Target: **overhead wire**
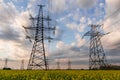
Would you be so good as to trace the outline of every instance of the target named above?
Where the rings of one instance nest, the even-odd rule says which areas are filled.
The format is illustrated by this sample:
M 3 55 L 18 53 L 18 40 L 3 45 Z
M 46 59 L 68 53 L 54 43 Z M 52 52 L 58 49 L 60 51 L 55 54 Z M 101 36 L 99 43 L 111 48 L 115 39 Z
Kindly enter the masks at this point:
M 102 28 L 103 26 L 104 28 L 104 24 L 106 20 L 107 21 L 110 17 L 117 15 L 120 11 L 120 8 L 117 9 L 112 13 L 103 20 L 100 24 L 103 24 Z M 113 26 L 119 22 L 120 20 L 118 20 L 109 25 L 108 26 Z M 109 28 L 110 27 L 108 27 L 108 28 Z M 106 29 L 107 29 L 107 28 L 106 27 Z
M 101 24 L 103 29 L 104 26 L 104 23 L 111 17 L 115 16 L 115 15 L 119 14 L 120 10 L 120 8 L 117 9 L 112 13 L 106 17 L 105 17 L 103 21 L 98 24 Z M 118 23 L 119 23 L 119 20 L 116 21 L 109 25 L 108 26 L 113 26 Z M 109 28 L 111 27 L 107 27 Z M 110 31 L 109 33 L 111 33 Z M 110 10 L 109 9 L 109 11 L 110 11 Z M 107 29 L 107 28 L 106 27 L 106 29 Z M 112 30 L 112 32 L 113 32 L 113 31 Z
M 111 24 L 108 26 L 112 26 L 120 22 L 120 19 Z
M 106 17 L 100 24 L 102 24 L 108 19 L 113 16 L 119 12 L 120 12 L 120 8 L 118 8 L 118 9 Z
M 118 8 L 118 9 L 108 16 L 104 19 L 105 22 L 108 18 L 109 20 L 109 17 L 111 17 L 118 13 L 120 10 L 120 8 Z
M 49 12 L 50 6 L 50 1 L 48 0 L 48 11 L 47 18 L 50 18 Z M 50 54 L 50 40 L 48 38 L 48 54 Z M 50 60 L 47 56 L 47 60 L 48 68 L 49 70 L 50 61 L 48 60 Z M 48 29 L 50 27 L 49 20 L 48 21 Z M 50 37 L 50 32 L 48 30 L 48 34 Z

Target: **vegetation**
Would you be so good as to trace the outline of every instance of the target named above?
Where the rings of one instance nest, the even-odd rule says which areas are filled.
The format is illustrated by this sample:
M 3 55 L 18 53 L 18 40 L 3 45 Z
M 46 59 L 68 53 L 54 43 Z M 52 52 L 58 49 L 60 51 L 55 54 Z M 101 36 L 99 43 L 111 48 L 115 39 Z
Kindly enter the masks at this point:
M 3 68 L 3 70 L 11 70 L 11 68 Z
M 0 70 L 0 80 L 120 80 L 120 70 L 51 70 L 47 71 L 35 70 L 34 71 L 28 70 L 21 70 L 23 71 L 17 70 Z

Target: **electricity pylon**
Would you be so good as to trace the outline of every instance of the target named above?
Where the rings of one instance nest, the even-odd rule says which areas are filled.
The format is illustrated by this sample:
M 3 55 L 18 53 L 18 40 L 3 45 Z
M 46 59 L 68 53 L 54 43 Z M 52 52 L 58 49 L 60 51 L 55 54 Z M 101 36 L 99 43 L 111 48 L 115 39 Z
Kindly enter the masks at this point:
M 26 27 L 22 26 L 26 29 L 24 30 L 34 30 L 35 32 L 35 36 L 27 36 L 27 38 L 31 40 L 32 38 L 34 41 L 34 42 L 32 50 L 29 61 L 27 69 L 39 69 L 46 70 L 48 69 L 48 65 L 45 49 L 45 42 L 46 38 L 49 42 L 54 38 L 50 37 L 51 32 L 52 30 L 54 34 L 55 30 L 55 27 L 51 27 L 50 22 L 53 20 L 49 17 L 49 13 L 48 16 L 45 16 L 43 12 L 44 12 L 43 9 L 43 7 L 46 5 L 37 5 L 39 6 L 39 10 L 38 14 L 36 18 L 33 18 L 30 14 L 31 18 L 30 18 L 33 22 L 34 25 L 36 21 L 36 25 L 35 25 L 32 27 Z
M 21 70 L 24 70 L 24 60 L 21 60 Z
M 57 64 L 57 69 L 60 69 L 60 63 L 58 59 Z
M 91 25 L 90 28 L 91 26 L 91 30 L 86 33 L 85 33 L 83 37 L 86 36 L 90 36 L 90 47 L 89 62 L 89 69 L 100 69 L 100 67 L 102 67 L 106 68 L 107 66 L 107 62 L 104 50 L 103 51 L 103 47 L 101 43 L 101 38 L 104 34 L 105 36 L 105 34 L 99 31 L 101 26 L 103 25 Z
M 68 70 L 72 69 L 71 68 L 71 62 L 72 61 L 68 60 Z
M 8 68 L 7 63 L 8 65 L 8 59 L 6 57 L 5 61 L 4 68 Z

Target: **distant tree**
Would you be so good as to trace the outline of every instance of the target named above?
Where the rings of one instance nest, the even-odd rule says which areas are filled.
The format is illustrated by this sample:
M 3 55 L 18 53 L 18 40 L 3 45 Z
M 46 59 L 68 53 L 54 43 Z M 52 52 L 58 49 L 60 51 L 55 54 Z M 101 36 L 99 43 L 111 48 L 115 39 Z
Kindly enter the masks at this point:
M 11 70 L 11 68 L 3 68 L 3 70 Z

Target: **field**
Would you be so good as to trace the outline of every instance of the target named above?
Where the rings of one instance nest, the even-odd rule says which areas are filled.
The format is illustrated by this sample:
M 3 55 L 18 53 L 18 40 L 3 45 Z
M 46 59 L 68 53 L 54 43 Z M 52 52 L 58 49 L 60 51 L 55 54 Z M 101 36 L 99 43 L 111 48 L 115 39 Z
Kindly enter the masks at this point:
M 120 80 L 120 71 L 118 70 L 105 70 L 107 71 L 103 70 L 104 71 L 100 70 L 96 71 L 90 70 L 55 70 L 43 71 L 35 70 L 37 71 L 22 70 L 24 71 L 16 70 L 0 70 L 0 80 Z

